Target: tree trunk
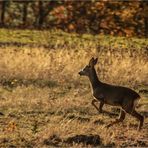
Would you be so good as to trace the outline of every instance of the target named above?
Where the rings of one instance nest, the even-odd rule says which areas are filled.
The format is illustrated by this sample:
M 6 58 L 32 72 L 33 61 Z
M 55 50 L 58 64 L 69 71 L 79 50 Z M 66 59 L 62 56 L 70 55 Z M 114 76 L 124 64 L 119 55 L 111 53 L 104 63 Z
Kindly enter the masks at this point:
M 44 14 L 43 1 L 39 1 L 39 10 L 38 23 L 38 27 L 41 28 L 43 24 L 44 20 Z
M 23 26 L 26 26 L 27 19 L 28 11 L 27 10 L 28 6 L 28 2 L 24 2 L 23 9 L 23 16 L 22 20 L 23 22 Z
M 1 4 L 1 12 L 0 21 L 0 25 L 3 26 L 5 25 L 5 19 L 6 5 L 6 1 L 2 1 Z
M 38 24 L 37 24 L 40 29 L 42 27 L 45 20 L 45 19 L 49 13 L 51 11 L 56 7 L 54 6 L 58 6 L 60 4 L 56 1 L 48 1 L 50 2 L 46 1 L 48 2 L 43 1 L 39 1 L 38 5 L 39 9 L 38 16 Z
M 144 5 L 144 18 L 145 32 L 145 38 L 148 38 L 148 14 L 147 16 L 148 12 L 148 2 L 145 2 Z
M 148 17 L 145 17 L 145 38 L 148 38 Z

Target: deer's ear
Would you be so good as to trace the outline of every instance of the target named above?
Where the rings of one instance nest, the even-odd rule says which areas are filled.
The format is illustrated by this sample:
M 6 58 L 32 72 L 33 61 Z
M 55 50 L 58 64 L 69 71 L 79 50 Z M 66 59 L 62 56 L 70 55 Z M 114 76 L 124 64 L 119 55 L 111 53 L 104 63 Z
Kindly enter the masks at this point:
M 97 59 L 94 59 L 93 63 L 95 66 L 98 60 L 98 58 L 96 58 Z
M 89 62 L 89 66 L 93 66 L 94 60 L 94 58 L 92 57 Z

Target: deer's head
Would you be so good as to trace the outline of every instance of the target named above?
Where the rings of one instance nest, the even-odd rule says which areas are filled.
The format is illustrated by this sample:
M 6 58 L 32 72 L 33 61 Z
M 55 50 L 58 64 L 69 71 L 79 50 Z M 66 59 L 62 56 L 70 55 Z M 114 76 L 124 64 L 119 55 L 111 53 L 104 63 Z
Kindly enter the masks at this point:
M 90 60 L 88 65 L 87 65 L 79 72 L 80 76 L 90 76 L 91 73 L 94 68 L 94 67 L 96 64 L 98 60 L 98 58 L 95 59 L 93 56 Z

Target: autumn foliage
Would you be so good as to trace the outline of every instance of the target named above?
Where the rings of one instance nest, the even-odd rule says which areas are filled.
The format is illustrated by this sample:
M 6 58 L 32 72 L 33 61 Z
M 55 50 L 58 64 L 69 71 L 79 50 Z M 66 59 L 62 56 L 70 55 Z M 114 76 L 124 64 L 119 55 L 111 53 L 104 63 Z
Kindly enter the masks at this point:
M 0 21 L 1 27 L 12 27 L 35 28 L 42 28 L 46 29 L 48 28 L 52 29 L 55 28 L 61 29 L 68 32 L 88 33 L 99 34 L 107 34 L 123 36 L 136 36 L 140 37 L 143 36 L 148 37 L 148 14 L 148 2 L 140 0 L 130 1 L 115 1 L 103 0 L 97 1 L 93 0 L 89 1 L 71 1 L 67 0 L 55 1 L 52 0 L 48 1 L 20 1 L 22 0 L 11 1 L 1 1 L 0 4 L 1 9 L 0 10 Z

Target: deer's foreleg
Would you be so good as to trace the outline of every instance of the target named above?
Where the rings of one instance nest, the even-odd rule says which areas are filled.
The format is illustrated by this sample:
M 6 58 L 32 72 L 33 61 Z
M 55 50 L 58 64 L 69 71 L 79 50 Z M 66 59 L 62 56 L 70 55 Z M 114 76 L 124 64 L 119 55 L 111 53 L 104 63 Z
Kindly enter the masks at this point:
M 96 99 L 93 99 L 91 104 L 97 109 L 99 113 L 102 113 L 102 109 L 104 104 L 101 100 L 99 108 L 97 107 L 95 103 L 98 102 Z

